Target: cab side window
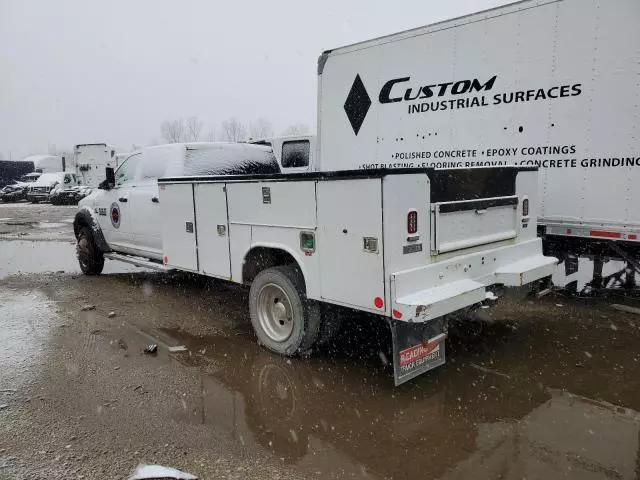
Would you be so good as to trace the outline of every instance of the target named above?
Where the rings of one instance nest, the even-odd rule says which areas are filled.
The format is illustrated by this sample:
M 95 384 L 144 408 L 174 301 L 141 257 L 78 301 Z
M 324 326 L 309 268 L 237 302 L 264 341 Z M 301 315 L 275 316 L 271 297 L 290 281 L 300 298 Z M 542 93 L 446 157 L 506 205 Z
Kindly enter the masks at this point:
M 310 142 L 307 140 L 299 140 L 295 141 L 288 141 L 283 143 L 282 148 L 282 168 L 291 168 L 306 167 L 309 165 L 310 147 Z
M 115 187 L 133 183 L 136 178 L 136 174 L 141 158 L 141 154 L 136 154 L 127 158 L 121 165 L 118 169 L 115 174 Z

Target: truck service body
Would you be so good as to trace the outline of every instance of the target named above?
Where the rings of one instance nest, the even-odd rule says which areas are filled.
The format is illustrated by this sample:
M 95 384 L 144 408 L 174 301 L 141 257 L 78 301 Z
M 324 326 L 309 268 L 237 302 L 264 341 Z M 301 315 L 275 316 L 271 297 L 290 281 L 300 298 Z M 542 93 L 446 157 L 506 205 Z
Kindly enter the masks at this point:
M 425 46 L 424 39 L 406 54 L 397 49 L 412 37 L 399 35 L 325 53 L 318 62 L 318 136 L 274 140 L 271 145 L 181 144 L 148 148 L 127 158 L 115 173 L 110 168 L 100 190 L 83 200 L 74 224 L 81 268 L 88 274 L 100 274 L 105 257 L 163 270 L 176 269 L 250 285 L 249 306 L 251 320 L 260 344 L 282 355 L 302 354 L 335 334 L 335 319 L 327 305 L 342 307 L 385 317 L 391 329 L 395 383 L 400 384 L 444 363 L 448 316 L 478 306 L 506 287 L 529 287 L 549 277 L 555 270 L 556 258 L 543 256 L 541 239 L 537 237 L 538 179 L 536 166 L 437 168 L 422 163 L 390 169 L 386 160 L 409 146 L 427 148 L 428 131 L 413 131 L 403 97 L 448 95 L 494 88 L 498 79 L 462 75 L 458 78 L 483 78 L 479 81 L 443 82 L 399 96 L 394 88 Z M 202 174 L 185 167 L 196 157 Z M 444 78 L 458 77 L 451 69 Z M 145 165 L 155 166 L 149 174 Z M 471 143 L 464 150 L 477 148 Z

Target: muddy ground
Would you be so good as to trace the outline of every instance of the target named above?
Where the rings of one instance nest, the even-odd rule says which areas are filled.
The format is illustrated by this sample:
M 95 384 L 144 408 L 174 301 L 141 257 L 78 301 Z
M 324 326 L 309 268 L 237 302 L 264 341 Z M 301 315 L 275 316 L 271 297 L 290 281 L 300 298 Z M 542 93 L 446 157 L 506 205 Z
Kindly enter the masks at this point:
M 248 321 L 247 292 L 243 287 L 181 275 L 163 275 L 108 261 L 101 277 L 82 277 L 75 261 L 71 221 L 75 208 L 0 204 L 0 479 L 47 478 L 125 479 L 140 463 L 159 463 L 206 478 L 340 478 L 381 479 L 385 478 L 632 479 L 640 476 L 640 316 L 611 310 L 610 303 L 637 305 L 631 298 L 572 299 L 553 294 L 541 299 L 502 303 L 493 315 L 495 320 L 476 339 L 448 338 L 446 365 L 396 389 L 390 371 L 383 361 L 389 346 L 385 324 L 369 316 L 356 317 L 334 344 L 306 359 L 282 359 L 259 348 Z M 148 344 L 159 345 L 155 357 L 142 352 Z M 182 345 L 185 352 L 168 351 Z

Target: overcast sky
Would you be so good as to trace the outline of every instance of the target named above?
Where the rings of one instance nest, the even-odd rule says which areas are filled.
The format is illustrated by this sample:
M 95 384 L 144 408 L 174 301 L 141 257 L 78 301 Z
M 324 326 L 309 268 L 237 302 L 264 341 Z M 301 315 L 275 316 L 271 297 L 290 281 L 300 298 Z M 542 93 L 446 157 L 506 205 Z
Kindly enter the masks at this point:
M 45 153 L 51 143 L 61 150 L 78 143 L 107 142 L 127 151 L 133 143 L 143 145 L 160 139 L 159 124 L 164 120 L 195 115 L 205 122 L 205 132 L 232 115 L 248 123 L 261 116 L 270 120 L 277 133 L 292 123 L 305 123 L 315 127 L 316 87 L 316 60 L 323 50 L 447 19 L 509 2 L 502 0 L 325 0 L 315 2 L 288 0 L 255 1 L 235 0 L 0 0 L 0 156 L 20 158 L 28 154 Z

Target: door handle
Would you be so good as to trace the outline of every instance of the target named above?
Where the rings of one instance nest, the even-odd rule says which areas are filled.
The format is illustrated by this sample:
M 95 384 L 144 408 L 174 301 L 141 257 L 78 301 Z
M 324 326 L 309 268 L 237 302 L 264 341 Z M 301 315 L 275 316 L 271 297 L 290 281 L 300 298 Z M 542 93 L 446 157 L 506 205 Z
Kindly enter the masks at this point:
M 159 203 L 159 198 L 155 196 L 151 198 L 151 201 L 154 203 Z
M 482 215 L 486 213 L 488 211 L 485 209 L 476 209 L 475 212 L 477 215 Z
M 124 197 L 120 197 L 119 199 L 118 197 L 118 201 L 124 203 L 128 202 L 128 198 Z

